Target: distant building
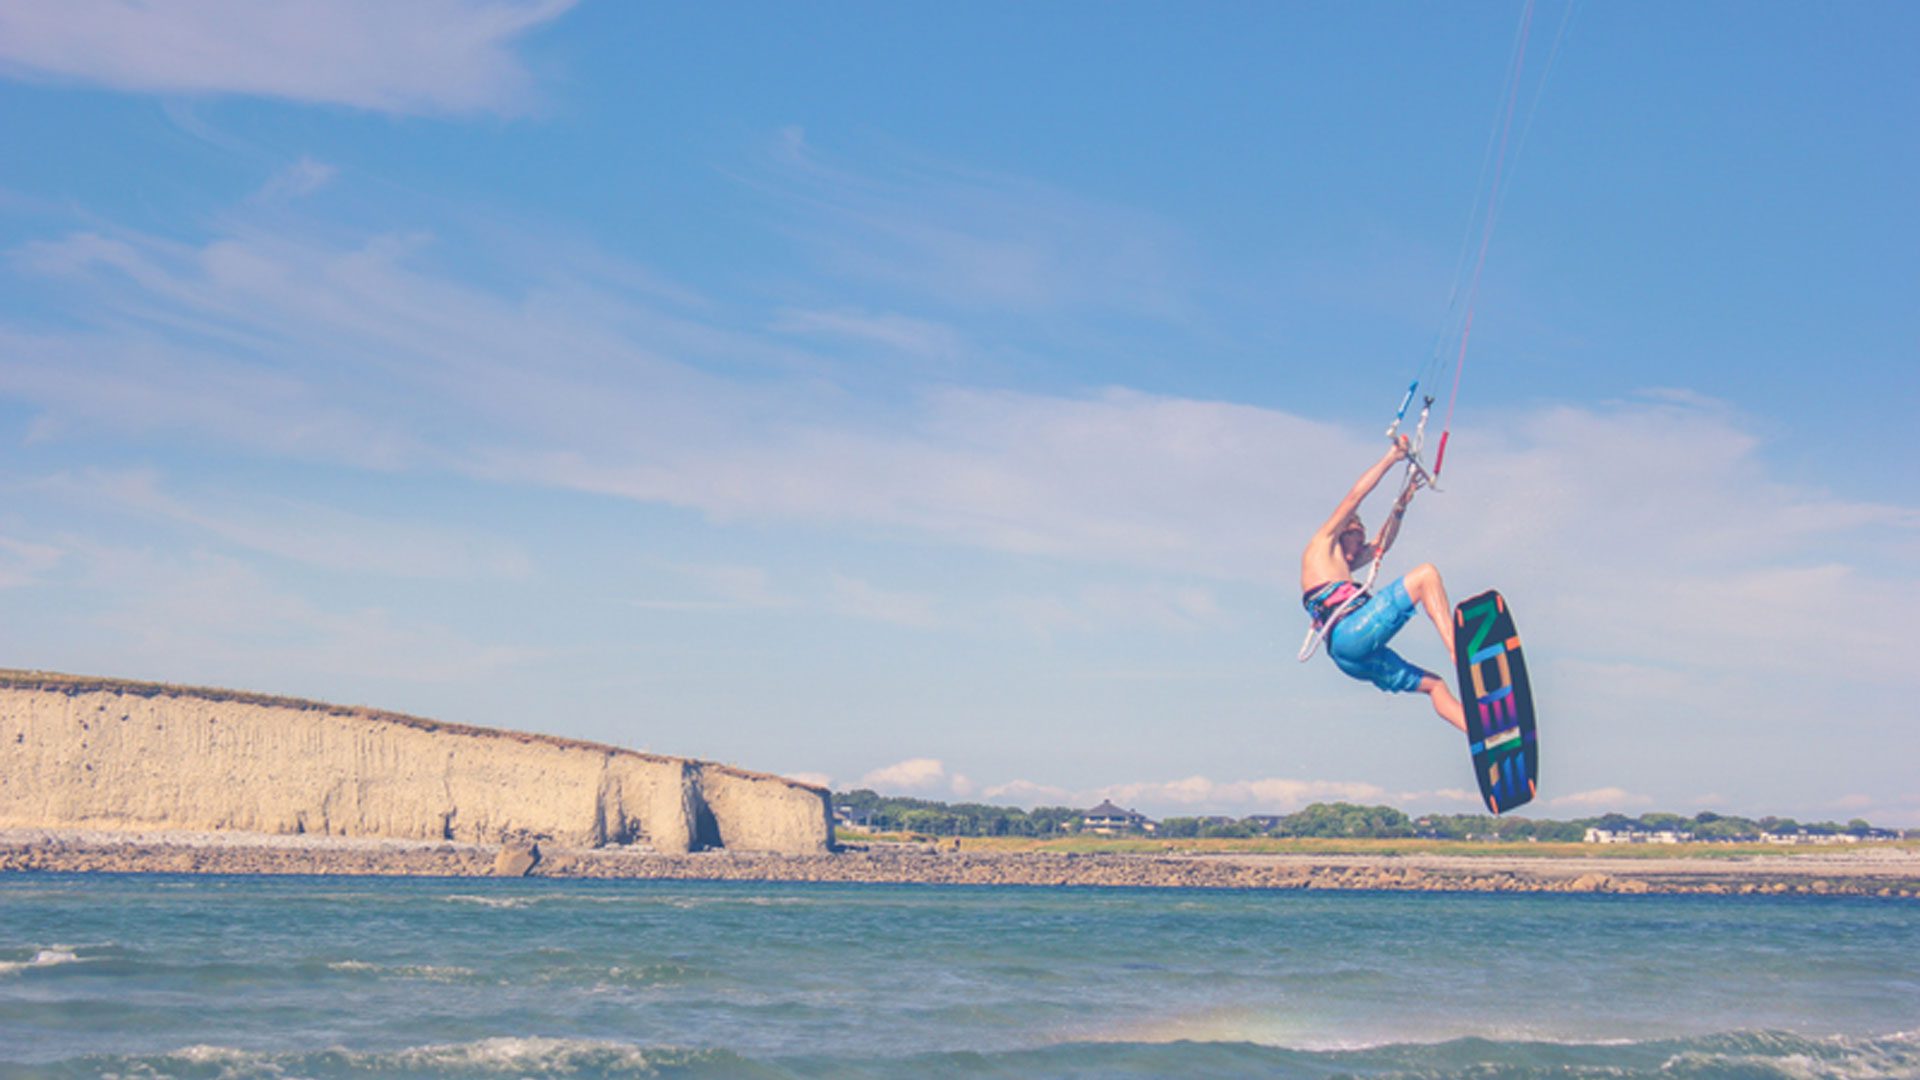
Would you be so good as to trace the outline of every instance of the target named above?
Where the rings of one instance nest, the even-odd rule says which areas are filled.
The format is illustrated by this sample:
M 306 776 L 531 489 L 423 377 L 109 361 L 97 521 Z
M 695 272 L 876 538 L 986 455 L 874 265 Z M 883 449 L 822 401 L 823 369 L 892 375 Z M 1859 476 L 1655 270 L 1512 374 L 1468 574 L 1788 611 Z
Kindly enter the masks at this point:
M 1667 830 L 1656 831 L 1636 829 L 1612 830 L 1588 828 L 1583 836 L 1586 843 L 1600 843 L 1675 844 L 1692 841 L 1695 835 L 1690 832 Z
M 833 817 L 836 827 L 854 831 L 872 831 L 875 818 L 869 810 L 837 805 L 833 809 Z
M 1109 800 L 1104 800 L 1101 804 L 1084 812 L 1081 827 L 1083 831 L 1110 835 L 1131 832 L 1154 832 L 1158 825 L 1136 811 L 1118 807 Z
M 1272 814 L 1256 814 L 1247 816 L 1244 820 L 1258 830 L 1266 832 L 1270 832 L 1277 827 L 1284 819 L 1284 815 Z

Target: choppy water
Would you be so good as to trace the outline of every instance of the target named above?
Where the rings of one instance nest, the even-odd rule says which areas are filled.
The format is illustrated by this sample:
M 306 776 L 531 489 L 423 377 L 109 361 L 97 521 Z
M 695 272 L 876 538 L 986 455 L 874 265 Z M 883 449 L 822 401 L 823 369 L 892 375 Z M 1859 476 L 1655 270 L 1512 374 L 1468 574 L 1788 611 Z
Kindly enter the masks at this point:
M 24 875 L 0 875 L 0 1077 L 874 1076 L 989 1077 L 1238 1076 L 1405 1078 L 1920 1078 L 1920 904 L 1856 899 L 978 888 L 895 886 Z

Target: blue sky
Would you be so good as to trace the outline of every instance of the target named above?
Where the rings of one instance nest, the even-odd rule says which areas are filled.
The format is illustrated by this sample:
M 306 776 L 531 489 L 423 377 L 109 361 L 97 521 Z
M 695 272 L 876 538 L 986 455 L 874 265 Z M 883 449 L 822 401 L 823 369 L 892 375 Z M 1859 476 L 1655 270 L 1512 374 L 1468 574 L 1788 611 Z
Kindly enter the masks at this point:
M 1155 814 L 1272 812 L 1336 797 L 1455 812 L 1477 805 L 1459 738 L 1424 707 L 1295 661 L 1299 546 L 1381 445 L 1380 430 L 1445 325 L 1521 5 L 644 5 L 609 3 L 9 3 L 0 12 L 0 424 L 0 663 L 261 690 L 600 740 L 927 797 L 1086 804 L 1106 795 Z M 1542 814 L 1701 809 L 1920 824 L 1912 652 L 1920 609 L 1920 498 L 1911 433 L 1920 391 L 1920 222 L 1911 6 L 1541 3 L 1449 452 L 1445 491 L 1419 501 L 1388 569 L 1434 561 L 1458 598 L 1494 586 L 1511 598 L 1531 655 L 1544 739 Z M 1443 665 L 1432 634 L 1416 624 L 1399 641 L 1416 663 Z

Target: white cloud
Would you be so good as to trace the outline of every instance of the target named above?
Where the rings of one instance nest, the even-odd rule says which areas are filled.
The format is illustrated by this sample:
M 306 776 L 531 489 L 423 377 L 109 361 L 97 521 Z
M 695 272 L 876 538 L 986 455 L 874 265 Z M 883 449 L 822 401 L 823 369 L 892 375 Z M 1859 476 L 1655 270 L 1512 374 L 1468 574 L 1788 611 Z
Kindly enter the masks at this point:
M 1020 311 L 1094 307 L 1176 321 L 1189 309 L 1182 282 L 1187 242 L 1177 229 L 1133 208 L 1100 203 L 1020 177 L 993 175 L 924 161 L 889 171 L 862 170 L 834 160 L 809 144 L 802 129 L 789 128 L 771 145 L 770 170 L 759 182 L 796 211 L 792 232 L 813 245 L 826 265 L 840 273 L 953 306 Z
M 835 573 L 829 583 L 830 593 L 829 606 L 837 613 L 856 618 L 922 629 L 940 625 L 936 599 L 932 595 L 885 590 L 864 581 Z
M 789 334 L 826 337 L 868 343 L 906 356 L 936 360 L 950 360 L 962 354 L 964 345 L 959 335 L 951 326 L 901 315 L 872 313 L 852 309 L 832 310 L 791 310 L 779 312 L 772 325 L 774 331 Z
M 511 49 L 516 38 L 566 12 L 574 0 L 413 0 L 397 4 L 374 0 L 285 0 L 261 4 L 246 0 L 180 0 L 159 4 L 122 0 L 18 0 L 0 7 L 0 71 L 18 77 L 75 81 L 147 93 L 252 95 L 397 113 L 519 112 L 527 106 L 531 80 Z
M 416 243 L 394 237 L 347 250 L 240 235 L 195 248 L 135 237 L 82 236 L 21 249 L 17 266 L 69 282 L 78 307 L 148 328 L 36 335 L 0 328 L 0 393 L 39 406 L 43 440 L 97 432 L 224 442 L 260 452 L 376 468 L 436 468 L 695 508 L 715 519 L 916 532 L 948 543 L 1072 562 L 1292 588 L 1293 547 L 1372 449 L 1359 434 L 1275 410 L 1114 390 L 1078 397 L 941 389 L 877 422 L 805 387 L 707 375 L 703 361 L 766 349 L 751 338 L 661 313 L 636 296 L 606 295 L 587 306 L 484 293 L 411 268 Z M 1565 656 L 1678 671 L 1849 671 L 1857 678 L 1899 683 L 1920 594 L 1914 571 L 1920 512 L 1909 506 L 1852 502 L 1768 480 L 1754 440 L 1728 411 L 1662 396 L 1598 409 L 1547 408 L 1503 434 L 1468 430 L 1456 447 L 1447 492 L 1419 500 L 1388 572 L 1426 555 L 1440 561 L 1457 593 L 1495 582 L 1525 608 L 1529 632 Z M 1210 590 L 1191 581 L 1009 599 L 1002 617 L 1041 635 L 1120 625 L 1167 629 L 1205 624 L 1220 614 Z M 840 578 L 829 586 L 839 610 L 911 626 L 940 621 L 935 595 Z M 1834 554 L 1877 554 L 1872 579 Z
M 1392 798 L 1389 792 L 1375 784 L 1353 781 L 1310 781 L 1276 778 L 1221 782 L 1197 775 L 1178 780 L 1122 784 L 1098 788 L 1093 794 L 1123 804 L 1137 803 L 1158 807 L 1177 807 L 1190 810 L 1236 808 L 1256 812 L 1260 810 L 1293 811 L 1315 802 L 1336 801 L 1382 803 Z
M 73 501 L 181 525 L 197 538 L 212 537 L 233 547 L 332 570 L 419 580 L 471 578 L 520 579 L 532 572 L 529 559 L 514 547 L 488 537 L 465 534 L 415 521 L 373 518 L 303 501 L 268 496 L 202 495 L 187 499 L 168 494 L 157 471 L 143 470 L 113 472 L 92 469 L 49 477 L 36 487 Z
M 1107 632 L 1145 629 L 1165 633 L 1189 632 L 1220 623 L 1227 617 L 1213 590 L 1196 584 L 1087 584 L 1071 595 L 1039 593 L 1006 596 L 994 602 L 1001 619 L 1047 639 L 1061 632 Z
M 985 787 L 980 794 L 984 799 L 1029 808 L 1042 805 L 1091 806 L 1105 798 L 1123 806 L 1136 806 L 1150 815 L 1179 816 L 1218 813 L 1241 815 L 1264 812 L 1291 813 L 1314 803 L 1340 802 L 1407 807 L 1440 803 L 1464 812 L 1479 812 L 1483 807 L 1478 792 L 1462 789 L 1445 789 L 1430 791 L 1392 791 L 1371 782 L 1282 778 L 1218 780 L 1198 774 L 1174 780 L 1129 782 L 1076 791 L 1022 779 Z
M 480 678 L 530 658 L 530 650 L 473 641 L 455 629 L 376 606 L 328 606 L 287 589 L 243 559 L 203 553 L 175 556 L 144 550 L 76 544 L 75 570 L 92 590 L 114 599 L 109 609 L 70 617 L 93 628 L 93 637 L 117 657 L 113 671 L 154 672 L 172 680 L 261 688 L 254 680 L 269 679 L 272 686 L 298 686 L 316 679 L 377 679 L 419 683 L 443 683 Z
M 44 574 L 58 565 L 64 555 L 61 548 L 0 535 L 0 588 L 17 588 L 38 583 Z
M 895 792 L 925 792 L 940 789 L 948 778 L 941 760 L 930 758 L 911 758 L 868 772 L 857 781 L 855 787 L 869 789 L 884 793 Z
M 704 595 L 698 599 L 652 599 L 633 601 L 635 607 L 655 610 L 766 610 L 792 606 L 796 600 L 774 588 L 770 572 L 764 567 L 739 564 L 711 563 L 683 563 L 670 565 L 668 569 L 694 585 L 695 589 Z
M 1043 805 L 1061 805 L 1073 799 L 1073 794 L 1065 789 L 1021 779 L 985 788 L 981 796 L 988 800 L 1008 803 L 1028 808 Z
M 301 159 L 273 177 L 255 195 L 256 201 L 273 203 L 306 197 L 322 189 L 332 182 L 338 171 L 336 167 L 307 157 Z
M 1655 802 L 1650 796 L 1633 793 L 1617 787 L 1606 787 L 1573 793 L 1545 800 L 1552 807 L 1592 813 L 1618 811 L 1649 806 Z
M 412 243 L 397 237 L 346 250 L 242 235 L 193 248 L 137 237 L 78 236 L 21 250 L 18 266 L 67 280 L 78 307 L 147 328 L 36 335 L 0 328 L 0 392 L 40 407 L 43 440 L 97 431 L 218 441 L 276 454 L 377 468 L 436 468 L 694 508 L 716 519 L 907 531 L 970 547 L 1292 589 L 1293 548 L 1372 448 L 1359 434 L 1281 411 L 1112 390 L 1076 397 L 942 389 L 877 419 L 803 385 L 719 377 L 702 371 L 705 360 L 766 353 L 764 342 L 659 312 L 635 296 L 603 295 L 590 306 L 484 293 L 411 268 Z M 1911 631 L 1920 593 L 1914 574 L 1920 510 L 1848 501 L 1767 480 L 1754 440 L 1724 411 L 1674 403 L 1670 396 L 1597 410 L 1552 408 L 1522 419 L 1513 435 L 1473 432 L 1456 448 L 1447 493 L 1419 500 L 1388 572 L 1426 555 L 1440 561 L 1457 591 L 1495 581 L 1563 642 L 1600 659 L 1739 669 L 1757 660 L 1899 680 L 1896 642 Z M 1189 582 L 1013 600 L 1005 617 L 1042 634 L 1121 624 L 1168 628 L 1212 621 L 1219 607 L 1206 588 Z M 932 598 L 846 579 L 833 585 L 843 609 L 913 624 L 935 619 Z M 1880 544 L 1872 590 L 1853 565 L 1807 555 L 1843 553 Z M 1831 595 L 1849 596 L 1847 619 L 1836 618 Z M 1657 536 L 1660 558 L 1639 554 Z

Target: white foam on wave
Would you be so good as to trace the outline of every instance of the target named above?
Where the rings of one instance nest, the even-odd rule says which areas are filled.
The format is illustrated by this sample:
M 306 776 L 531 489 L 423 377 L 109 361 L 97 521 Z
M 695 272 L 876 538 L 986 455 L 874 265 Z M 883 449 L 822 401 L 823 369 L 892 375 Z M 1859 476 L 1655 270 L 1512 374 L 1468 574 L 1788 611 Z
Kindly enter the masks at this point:
M 1394 1017 L 1384 1029 L 1349 1019 L 1343 1022 L 1324 1017 L 1241 1006 L 1227 1006 L 1139 1018 L 1062 1033 L 1062 1041 L 1242 1043 L 1305 1053 L 1355 1053 L 1404 1047 L 1437 1047 L 1462 1040 L 1480 1040 L 1497 1044 L 1584 1047 L 1632 1046 L 1663 1039 L 1687 1040 L 1689 1036 L 1676 1034 L 1629 1037 L 1564 1027 L 1520 1024 L 1459 1024 L 1436 1018 L 1423 1022 L 1406 1017 Z
M 1814 1036 L 1772 1031 L 1746 1031 L 1704 1035 L 1633 1038 L 1580 1036 L 1511 1027 L 1451 1032 L 1403 1032 L 1387 1038 L 1366 1037 L 1352 1031 L 1332 1035 L 1324 1024 L 1258 1010 L 1230 1007 L 1064 1033 L 1059 1043 L 1069 1044 L 1083 1041 L 1157 1043 L 1249 1043 L 1279 1050 L 1336 1054 L 1439 1047 L 1464 1039 L 1478 1039 L 1515 1048 L 1531 1045 L 1568 1048 L 1671 1047 L 1657 1071 L 1663 1075 L 1722 1075 L 1728 1072 L 1777 1077 L 1783 1080 L 1920 1080 L 1920 1031 L 1906 1031 L 1868 1037 L 1839 1035 Z M 1584 1066 L 1605 1072 L 1606 1065 Z
M 565 1075 L 574 1073 L 652 1075 L 696 1059 L 712 1056 L 716 1052 L 667 1047 L 647 1047 L 601 1040 L 536 1037 L 492 1037 L 469 1043 L 426 1046 L 371 1056 L 361 1064 L 413 1073 L 444 1073 L 457 1076 L 502 1075 L 510 1076 Z
M 33 969 L 49 968 L 84 962 L 72 949 L 61 945 L 38 950 L 32 958 L 26 961 L 0 962 L 0 974 L 14 974 Z
M 497 1076 L 514 1077 L 576 1074 L 652 1075 L 690 1060 L 713 1056 L 715 1052 L 665 1047 L 646 1047 L 601 1040 L 502 1036 L 466 1043 L 431 1045 L 391 1051 L 367 1052 L 337 1048 L 316 1053 L 258 1051 L 213 1045 L 191 1045 L 154 1058 L 139 1058 L 140 1072 L 126 1075 L 165 1076 L 176 1072 L 168 1064 L 185 1065 L 197 1071 L 215 1070 L 223 1077 L 256 1076 L 292 1077 L 328 1073 L 427 1076 Z
M 1866 1038 L 1839 1035 L 1810 1037 L 1774 1032 L 1756 1032 L 1726 1037 L 1730 1045 L 1686 1050 L 1670 1056 L 1661 1068 L 1664 1073 L 1701 1072 L 1708 1068 L 1778 1075 L 1794 1080 L 1904 1080 L 1920 1075 L 1920 1047 L 1916 1047 L 1913 1031 Z
M 537 898 L 529 897 L 493 897 L 470 894 L 451 894 L 443 898 L 446 902 L 470 904 L 486 907 L 505 909 L 518 909 L 530 907 L 535 903 Z
M 333 971 L 387 975 L 436 981 L 456 981 L 474 978 L 478 975 L 472 968 L 448 965 L 383 965 L 357 960 L 329 962 L 326 967 Z
M 190 1045 L 164 1056 L 197 1065 L 251 1065 L 265 1060 L 268 1056 L 258 1052 L 246 1051 L 235 1048 L 209 1045 Z
M 1243 1007 L 1223 1007 L 1158 1016 L 1140 1017 L 1070 1033 L 1061 1041 L 1074 1042 L 1086 1041 L 1140 1043 L 1248 1043 L 1282 1049 L 1317 1051 L 1365 1048 L 1365 1042 L 1327 1037 L 1323 1026 L 1270 1011 Z

